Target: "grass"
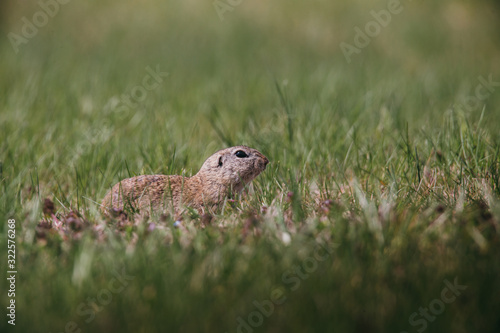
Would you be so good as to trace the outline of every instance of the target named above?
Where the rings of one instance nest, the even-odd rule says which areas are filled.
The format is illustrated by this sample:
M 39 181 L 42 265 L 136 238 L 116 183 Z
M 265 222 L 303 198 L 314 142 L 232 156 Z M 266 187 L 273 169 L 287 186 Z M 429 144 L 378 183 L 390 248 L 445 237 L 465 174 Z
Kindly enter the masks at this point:
M 154 331 L 259 332 L 479 332 L 499 332 L 500 290 L 500 154 L 498 128 L 500 92 L 497 86 L 471 108 L 463 107 L 483 78 L 500 81 L 497 2 L 448 1 L 404 3 L 404 9 L 348 64 L 338 44 L 354 42 L 355 26 L 363 27 L 371 20 L 370 11 L 387 8 L 387 2 L 356 1 L 352 4 L 246 1 L 220 19 L 210 3 L 194 5 L 148 0 L 140 2 L 67 3 L 16 55 L 6 37 L 0 43 L 0 248 L 7 247 L 7 219 L 16 219 L 16 327 L 0 321 L 0 331 L 37 332 L 150 332 Z M 194 174 L 208 156 L 219 148 L 242 143 L 261 150 L 272 162 L 240 199 L 230 204 L 205 227 L 203 218 L 190 214 L 177 229 L 171 216 L 157 216 L 137 224 L 101 217 L 96 204 L 119 179 L 140 174 Z M 22 31 L 21 16 L 31 17 L 39 8 L 37 4 L 10 4 L 2 21 L 3 34 Z M 137 91 L 148 72 L 147 67 L 169 73 L 158 86 L 135 99 L 135 106 L 121 109 L 123 95 Z M 442 290 L 455 282 L 467 288 L 458 290 L 449 304 L 442 301 Z M 53 215 L 64 223 L 61 232 L 54 229 L 47 198 L 54 203 Z M 419 311 L 431 307 L 429 320 Z M 0 303 L 5 310 L 9 297 L 2 296 Z M 6 260 L 0 260 L 0 269 L 7 272 Z M 4 278 L 0 290 L 9 289 Z

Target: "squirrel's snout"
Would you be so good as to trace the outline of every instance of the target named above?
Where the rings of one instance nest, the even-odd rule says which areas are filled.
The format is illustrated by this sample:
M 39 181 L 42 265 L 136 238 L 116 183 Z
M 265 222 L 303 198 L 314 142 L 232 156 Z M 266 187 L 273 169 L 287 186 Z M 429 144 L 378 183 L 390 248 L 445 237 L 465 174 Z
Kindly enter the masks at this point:
M 269 162 L 268 158 L 265 156 L 261 154 L 259 155 L 260 159 L 259 164 L 262 170 L 262 171 L 266 169 L 266 167 Z

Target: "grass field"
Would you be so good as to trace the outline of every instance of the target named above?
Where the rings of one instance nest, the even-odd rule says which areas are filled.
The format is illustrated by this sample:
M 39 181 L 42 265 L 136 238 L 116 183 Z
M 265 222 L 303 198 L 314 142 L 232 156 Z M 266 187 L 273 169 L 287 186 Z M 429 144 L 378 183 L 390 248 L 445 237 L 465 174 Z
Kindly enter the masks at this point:
M 9 219 L 15 219 L 15 297 L 9 296 L 10 280 L 0 278 L 1 332 L 500 332 L 500 314 L 500 6 L 495 1 L 361 1 L 345 2 L 253 1 L 109 1 L 57 4 L 47 0 L 45 4 L 8 1 L 2 3 L 0 56 L 0 269 L 8 278 Z M 254 147 L 266 155 L 272 162 L 235 203 L 230 203 L 205 227 L 197 214 L 186 215 L 179 229 L 172 216 L 154 216 L 140 224 L 101 216 L 97 204 L 114 183 L 129 176 L 156 173 L 193 175 L 212 152 L 238 143 Z M 15 327 L 8 322 L 10 299 L 15 299 Z M 53 227 L 54 217 L 64 223 L 60 231 Z

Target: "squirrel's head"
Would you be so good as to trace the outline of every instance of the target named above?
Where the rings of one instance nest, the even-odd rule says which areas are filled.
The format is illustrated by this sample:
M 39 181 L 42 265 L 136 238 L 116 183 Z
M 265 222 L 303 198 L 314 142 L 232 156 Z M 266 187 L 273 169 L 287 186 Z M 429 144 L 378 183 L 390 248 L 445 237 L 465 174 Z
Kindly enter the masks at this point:
M 238 192 L 242 190 L 245 185 L 249 183 L 263 171 L 264 171 L 269 161 L 264 155 L 257 150 L 246 146 L 236 146 L 217 151 L 204 162 L 198 174 L 199 176 L 203 176 L 204 181 L 224 185 L 231 188 L 232 191 Z

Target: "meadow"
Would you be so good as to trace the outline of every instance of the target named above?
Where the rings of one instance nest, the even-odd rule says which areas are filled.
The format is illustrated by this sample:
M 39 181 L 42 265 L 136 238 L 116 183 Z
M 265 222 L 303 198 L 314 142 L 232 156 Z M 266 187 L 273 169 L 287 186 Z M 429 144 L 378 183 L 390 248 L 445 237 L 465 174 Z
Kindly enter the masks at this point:
M 2 2 L 0 11 L 0 272 L 16 270 L 14 296 L 10 279 L 0 278 L 1 332 L 445 332 L 500 332 L 500 9 L 498 1 L 323 1 L 162 1 L 156 0 L 95 2 L 43 0 L 39 2 Z M 98 204 L 112 185 L 126 177 L 145 174 L 195 174 L 206 158 L 217 150 L 240 143 L 258 149 L 272 162 L 237 201 L 229 202 L 210 220 L 190 212 L 176 228 L 173 215 L 154 215 L 137 224 L 122 216 L 108 219 L 100 214 Z M 15 243 L 15 266 L 10 267 L 7 247 Z M 15 300 L 15 326 L 7 308 Z

